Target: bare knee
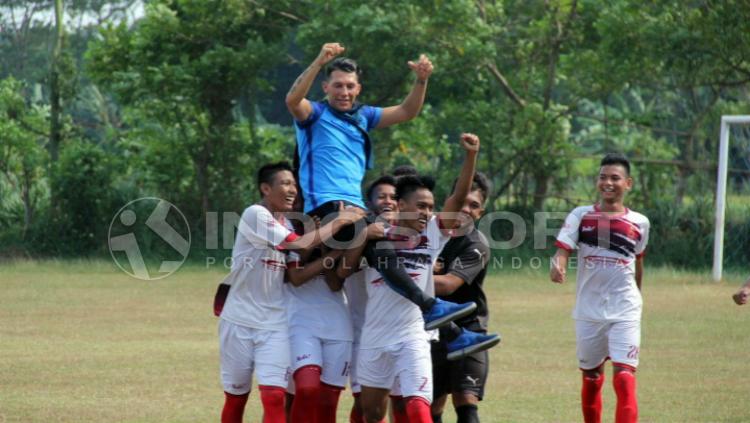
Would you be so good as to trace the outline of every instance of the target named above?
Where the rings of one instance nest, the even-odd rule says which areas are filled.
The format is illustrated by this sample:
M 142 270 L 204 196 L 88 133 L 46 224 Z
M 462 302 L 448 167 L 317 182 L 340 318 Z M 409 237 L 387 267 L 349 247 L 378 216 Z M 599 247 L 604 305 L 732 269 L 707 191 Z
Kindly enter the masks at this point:
M 588 378 L 597 379 L 603 374 L 603 369 L 604 365 L 603 364 L 598 367 L 593 369 L 582 369 L 583 375 Z
M 447 394 L 434 399 L 431 405 L 431 413 L 433 416 L 442 414 L 444 411 L 445 406 L 448 397 Z

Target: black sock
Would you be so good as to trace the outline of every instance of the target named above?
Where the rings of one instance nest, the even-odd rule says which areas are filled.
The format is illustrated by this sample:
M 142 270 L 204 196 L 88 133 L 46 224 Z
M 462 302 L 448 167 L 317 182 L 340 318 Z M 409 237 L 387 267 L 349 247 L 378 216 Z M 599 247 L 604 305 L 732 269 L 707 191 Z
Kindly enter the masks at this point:
M 363 254 L 367 260 L 370 266 L 376 268 L 381 275 L 388 286 L 396 292 L 418 306 L 424 312 L 429 311 L 435 302 L 435 299 L 429 296 L 421 289 L 416 284 L 399 262 L 392 243 L 388 241 L 378 241 L 376 246 L 376 242 L 369 242 Z
M 462 329 L 453 322 L 450 322 L 450 324 L 439 328 L 439 333 L 440 341 L 444 343 L 450 342 L 456 339 L 462 333 Z
M 470 404 L 466 404 L 455 408 L 456 413 L 457 417 L 457 423 L 479 423 L 478 409 L 477 405 Z
M 442 423 L 442 412 L 441 414 L 435 415 L 433 413 L 432 418 L 433 423 Z

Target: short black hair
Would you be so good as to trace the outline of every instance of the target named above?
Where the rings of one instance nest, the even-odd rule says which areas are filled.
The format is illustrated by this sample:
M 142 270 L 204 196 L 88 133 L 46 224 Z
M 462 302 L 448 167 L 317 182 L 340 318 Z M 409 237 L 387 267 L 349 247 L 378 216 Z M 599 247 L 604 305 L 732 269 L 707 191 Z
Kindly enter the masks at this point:
M 489 198 L 492 190 L 492 184 L 488 177 L 484 173 L 480 172 L 475 172 L 470 190 L 470 193 L 474 191 L 479 190 L 483 198 L 482 203 L 485 204 Z M 458 179 L 455 179 L 452 188 L 451 192 L 454 193 Z
M 624 155 L 617 153 L 607 153 L 602 159 L 600 163 L 600 168 L 604 166 L 611 165 L 621 165 L 625 169 L 628 176 L 630 176 L 630 162 Z
M 414 166 L 410 165 L 399 165 L 392 170 L 391 174 L 395 177 L 401 177 L 407 175 L 418 175 L 418 171 L 417 170 Z
M 338 70 L 347 73 L 355 73 L 359 81 L 361 74 L 361 69 L 358 65 L 357 62 L 352 59 L 344 57 L 338 57 L 328 64 L 325 71 L 326 79 L 330 78 L 330 76 L 334 71 Z
M 396 178 L 390 175 L 383 175 L 370 184 L 367 189 L 366 194 L 366 199 L 372 202 L 372 195 L 374 191 L 377 186 L 385 184 L 390 185 L 396 187 Z
M 262 183 L 272 184 L 274 176 L 281 171 L 286 171 L 293 172 L 291 165 L 286 161 L 282 161 L 280 162 L 267 164 L 263 166 L 258 170 L 257 177 L 257 186 L 261 197 L 263 194 L 260 188 Z
M 435 185 L 435 179 L 430 176 L 406 175 L 398 178 L 396 185 L 396 195 L 399 200 L 403 199 L 410 194 L 420 189 L 426 189 L 432 192 Z

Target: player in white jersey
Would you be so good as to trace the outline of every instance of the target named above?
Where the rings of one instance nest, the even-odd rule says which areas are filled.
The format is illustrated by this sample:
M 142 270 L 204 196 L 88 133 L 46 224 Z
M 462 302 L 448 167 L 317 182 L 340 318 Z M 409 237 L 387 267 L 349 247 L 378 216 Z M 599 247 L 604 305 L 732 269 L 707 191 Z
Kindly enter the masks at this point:
M 644 216 L 625 207 L 623 202 L 625 194 L 633 187 L 629 162 L 623 155 L 609 154 L 601 160 L 597 186 L 601 198 L 598 204 L 576 208 L 568 215 L 557 239 L 558 250 L 552 261 L 550 277 L 553 282 L 564 283 L 570 252 L 577 250 L 578 263 L 576 303 L 573 314 L 576 324 L 577 351 L 580 369 L 584 372 L 581 395 L 583 416 L 586 423 L 600 422 L 602 402 L 601 391 L 604 380 L 603 363 L 610 358 L 613 364 L 613 384 L 617 399 L 615 423 L 637 422 L 637 407 L 635 373 L 639 360 L 642 310 L 641 284 L 643 272 L 643 261 L 649 233 L 649 220 Z
M 361 399 L 365 421 L 371 423 L 380 422 L 385 416 L 389 391 L 398 377 L 401 391 L 406 398 L 407 414 L 411 422 L 431 422 L 429 406 L 432 394 L 430 350 L 421 311 L 417 306 L 389 288 L 380 274 L 371 267 L 364 268 L 368 295 L 364 324 L 361 335 L 359 357 L 355 365 L 359 381 L 362 386 Z M 458 225 L 457 214 L 471 186 L 480 141 L 474 134 L 462 134 L 461 143 L 467 154 L 456 190 L 452 196 L 447 199 L 440 217 L 433 216 L 434 199 L 431 191 L 434 181 L 414 176 L 404 176 L 397 181 L 398 207 L 397 227 L 411 234 L 406 242 L 397 243 L 396 248 L 401 262 L 417 285 L 429 295 L 435 295 L 432 280 L 432 269 L 434 262 L 442 247 L 449 239 L 448 231 Z M 344 253 L 344 260 L 353 264 L 359 259 L 354 248 Z
M 335 423 L 337 406 L 340 393 L 345 386 L 351 364 L 352 326 L 346 301 L 341 284 L 328 283 L 323 272 L 334 267 L 336 258 L 341 255 L 342 250 L 334 250 L 315 260 L 302 260 L 298 254 L 290 253 L 288 260 L 286 289 L 288 300 L 287 306 L 291 348 L 291 356 L 294 391 L 294 399 L 290 414 L 291 422 L 314 421 L 318 423 Z
M 358 381 L 355 364 L 358 356 L 360 335 L 364 321 L 367 298 L 364 270 L 358 270 L 359 266 L 342 260 L 337 269 L 339 276 L 338 280 L 345 279 L 344 288 L 349 308 L 353 332 L 353 339 L 351 359 L 352 365 L 349 372 L 350 385 L 354 399 L 350 415 L 350 422 L 362 423 L 362 410 L 360 398 L 361 386 Z M 396 179 L 389 175 L 384 175 L 373 182 L 368 188 L 366 194 L 367 205 L 372 217 L 376 217 L 378 221 L 390 223 L 394 217 L 397 210 L 396 187 Z
M 214 302 L 214 312 L 221 317 L 219 325 L 221 376 L 226 398 L 222 413 L 222 423 L 241 423 L 251 385 L 252 373 L 256 372 L 264 413 L 263 423 L 285 423 L 284 395 L 289 367 L 289 342 L 287 328 L 286 303 L 283 286 L 287 250 L 309 248 L 332 236 L 338 229 L 364 216 L 358 209 L 344 210 L 345 216 L 301 237 L 294 234 L 285 224 L 284 213 L 290 211 L 297 192 L 295 179 L 288 164 L 283 162 L 264 166 L 258 172 L 257 183 L 263 199 L 261 203 L 250 206 L 243 212 L 233 250 L 232 270 L 219 287 Z

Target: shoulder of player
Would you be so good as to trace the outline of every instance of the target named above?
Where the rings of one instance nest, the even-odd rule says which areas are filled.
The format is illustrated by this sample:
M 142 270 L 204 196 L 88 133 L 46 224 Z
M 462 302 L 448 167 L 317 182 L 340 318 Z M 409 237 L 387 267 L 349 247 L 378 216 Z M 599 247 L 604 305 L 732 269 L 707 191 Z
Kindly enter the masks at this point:
M 628 209 L 628 212 L 626 216 L 628 220 L 629 220 L 635 223 L 642 224 L 650 224 L 648 217 L 643 214 L 640 213 L 630 209 Z
M 477 249 L 484 254 L 489 253 L 489 242 L 486 237 L 482 232 L 477 229 L 475 229 L 463 237 L 460 237 L 465 239 L 462 247 L 465 249 Z
M 579 206 L 573 209 L 570 213 L 570 214 L 574 214 L 580 216 L 582 216 L 588 213 L 595 212 L 596 210 L 596 206 L 594 205 L 585 205 L 583 206 Z

